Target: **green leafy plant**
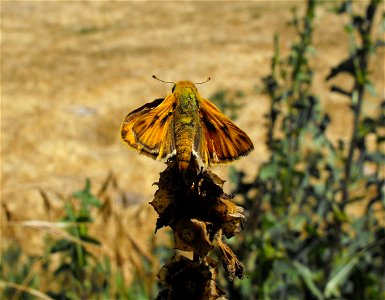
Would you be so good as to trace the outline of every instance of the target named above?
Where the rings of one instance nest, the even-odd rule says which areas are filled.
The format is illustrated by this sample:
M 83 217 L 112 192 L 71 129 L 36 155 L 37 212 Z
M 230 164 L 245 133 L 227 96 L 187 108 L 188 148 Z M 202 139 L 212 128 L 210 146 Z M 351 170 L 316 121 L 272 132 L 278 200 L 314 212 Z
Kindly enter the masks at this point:
M 369 77 L 368 60 L 382 43 L 371 40 L 374 18 L 380 2 L 375 0 L 369 3 L 363 15 L 354 14 L 352 1 L 345 1 L 337 11 L 350 15 L 351 22 L 346 27 L 351 46 L 349 57 L 330 71 L 327 81 L 342 72 L 348 72 L 354 80 L 353 88 L 348 92 L 337 86 L 333 86 L 331 91 L 340 93 L 352 100 L 350 108 L 353 115 L 352 134 L 347 144 L 341 141 L 335 146 L 326 135 L 330 121 L 329 115 L 322 112 L 317 96 L 312 93 L 313 71 L 310 62 L 315 52 L 312 43 L 316 1 L 308 0 L 305 15 L 301 21 L 295 13 L 292 23 L 298 34 L 298 41 L 293 43 L 288 57 L 281 57 L 279 46 L 279 36 L 275 36 L 275 51 L 272 61 L 272 73 L 264 79 L 265 89 L 270 98 L 270 108 L 267 117 L 267 145 L 270 152 L 270 159 L 262 165 L 254 182 L 245 182 L 243 174 L 235 172 L 232 176 L 236 184 L 235 192 L 241 195 L 249 215 L 245 233 L 238 238 L 238 252 L 248 271 L 248 279 L 229 283 L 230 298 L 245 299 L 323 299 L 335 298 L 352 299 L 379 299 L 384 296 L 384 279 L 385 236 L 384 225 L 374 210 L 384 211 L 384 174 L 383 131 L 385 127 L 384 101 L 377 116 L 364 116 L 362 108 L 366 91 L 374 89 Z M 366 207 L 360 217 L 350 216 L 347 212 L 348 206 L 360 201 Z M 370 135 L 375 137 L 375 150 L 370 150 L 367 146 Z
M 34 274 L 31 275 L 30 271 L 38 262 L 39 258 L 34 256 L 23 258 L 22 249 L 17 245 L 11 245 L 9 248 L 2 252 L 0 267 L 0 274 L 2 274 L 2 281 L 0 281 L 0 286 L 3 290 L 2 296 L 6 299 L 18 298 L 21 299 L 29 299 L 30 295 L 39 294 L 37 289 L 39 284 L 39 278 Z M 27 283 L 27 289 L 22 283 Z
M 98 282 L 98 279 L 105 281 L 105 278 L 95 278 L 103 276 L 101 272 L 98 277 L 94 272 L 97 261 L 87 249 L 87 243 L 100 245 L 99 241 L 95 238 L 89 235 L 87 224 L 93 221 L 91 215 L 91 207 L 100 207 L 100 201 L 90 192 L 90 181 L 87 180 L 84 190 L 72 194 L 75 201 L 70 201 L 66 203 L 66 213 L 62 222 L 73 224 L 68 228 L 68 232 L 73 239 L 59 239 L 50 249 L 50 254 L 60 253 L 60 263 L 54 273 L 57 277 L 67 284 L 60 284 L 61 289 L 59 293 L 49 293 L 56 298 L 72 298 L 67 296 L 68 295 L 87 297 L 91 296 L 99 286 L 103 286 L 102 282 Z M 75 287 L 75 291 L 66 289 L 69 284 Z
M 11 246 L 2 253 L 0 268 L 3 280 L 0 281 L 1 295 L 4 299 L 62 299 L 111 299 L 149 299 L 149 285 L 154 285 L 154 281 L 148 282 L 148 270 L 142 273 L 131 270 L 135 275 L 131 284 L 127 284 L 121 270 L 111 258 L 101 253 L 101 244 L 98 239 L 90 234 L 90 227 L 95 226 L 95 218 L 101 221 L 106 218 L 120 218 L 109 213 L 96 213 L 103 210 L 111 211 L 108 207 L 110 199 L 108 196 L 104 201 L 95 196 L 91 191 L 91 184 L 88 179 L 83 190 L 73 193 L 70 198 L 65 199 L 65 213 L 59 222 L 31 221 L 26 222 L 29 226 L 33 225 L 37 228 L 43 228 L 59 239 L 48 236 L 45 240 L 44 253 L 39 256 L 30 256 L 25 254 L 20 246 L 16 244 Z M 109 175 L 100 194 L 106 194 L 112 177 Z M 148 265 L 148 261 L 142 256 L 142 266 Z

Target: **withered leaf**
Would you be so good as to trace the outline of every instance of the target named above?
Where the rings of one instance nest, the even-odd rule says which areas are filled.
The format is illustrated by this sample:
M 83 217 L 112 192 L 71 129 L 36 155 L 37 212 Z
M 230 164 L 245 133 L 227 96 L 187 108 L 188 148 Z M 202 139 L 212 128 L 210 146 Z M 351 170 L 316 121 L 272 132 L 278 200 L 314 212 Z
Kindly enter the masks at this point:
M 236 276 L 241 279 L 244 277 L 244 272 L 243 274 L 244 269 L 243 265 L 240 262 L 229 246 L 224 243 L 220 240 L 218 240 L 218 245 L 220 250 L 221 260 L 224 267 L 228 275 L 230 280 L 232 280 Z
M 206 223 L 202 221 L 195 219 L 181 219 L 176 224 L 174 236 L 175 244 L 175 248 L 181 250 L 188 251 L 192 251 L 201 257 L 206 256 L 209 251 L 213 248 L 213 245 L 209 238 L 209 234 L 207 230 Z

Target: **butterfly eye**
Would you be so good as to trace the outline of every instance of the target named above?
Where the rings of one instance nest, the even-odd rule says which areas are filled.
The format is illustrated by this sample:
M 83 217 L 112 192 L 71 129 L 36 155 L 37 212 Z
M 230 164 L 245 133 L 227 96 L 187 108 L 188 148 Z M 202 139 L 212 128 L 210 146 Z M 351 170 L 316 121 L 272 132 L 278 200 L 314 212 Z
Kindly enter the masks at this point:
M 175 83 L 172 88 L 172 92 L 174 92 L 176 85 Z

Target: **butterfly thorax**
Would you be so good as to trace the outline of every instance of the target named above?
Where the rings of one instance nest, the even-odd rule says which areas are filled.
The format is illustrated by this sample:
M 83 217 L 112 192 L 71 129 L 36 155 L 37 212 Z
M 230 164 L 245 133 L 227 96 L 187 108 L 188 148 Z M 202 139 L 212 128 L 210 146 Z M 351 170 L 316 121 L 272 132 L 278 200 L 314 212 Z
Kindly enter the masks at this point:
M 196 140 L 196 135 L 199 134 L 200 128 L 200 124 L 198 108 L 198 101 L 199 95 L 194 85 L 189 82 L 180 82 L 175 85 L 174 94 L 177 101 L 174 111 L 174 136 L 176 152 L 176 156 L 180 170 L 185 170 L 188 166 L 192 154 L 194 141 Z

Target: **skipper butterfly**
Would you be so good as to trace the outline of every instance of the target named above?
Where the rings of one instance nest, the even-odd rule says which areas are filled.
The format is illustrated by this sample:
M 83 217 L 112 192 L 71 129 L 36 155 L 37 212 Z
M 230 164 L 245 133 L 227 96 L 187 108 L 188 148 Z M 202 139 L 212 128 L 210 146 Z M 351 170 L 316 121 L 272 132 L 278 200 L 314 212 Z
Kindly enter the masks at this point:
M 189 81 L 181 81 L 174 83 L 172 93 L 163 99 L 157 99 L 140 107 L 127 115 L 122 125 L 121 132 L 122 139 L 135 149 L 156 160 L 165 160 L 175 154 L 180 172 L 186 170 L 192 156 L 200 159 L 204 165 L 227 163 L 238 159 L 248 154 L 254 148 L 252 142 L 245 132 L 238 127 L 211 102 L 201 97 L 195 85 Z

